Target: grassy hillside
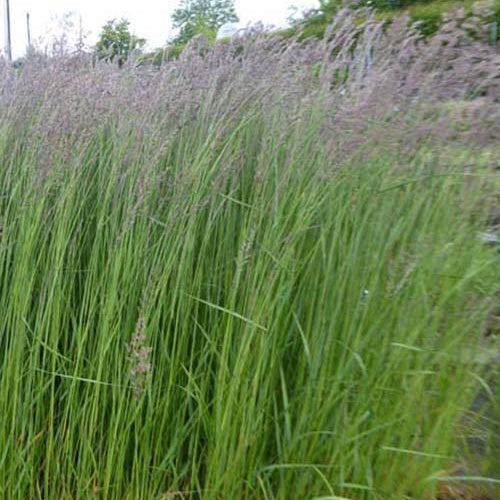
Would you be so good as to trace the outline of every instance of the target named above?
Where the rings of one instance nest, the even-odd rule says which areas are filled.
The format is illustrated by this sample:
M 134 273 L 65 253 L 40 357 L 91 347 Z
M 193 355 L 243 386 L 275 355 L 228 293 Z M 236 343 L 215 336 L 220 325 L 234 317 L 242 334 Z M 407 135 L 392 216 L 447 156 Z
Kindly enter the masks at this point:
M 380 13 L 378 17 L 382 19 L 391 19 L 395 16 L 402 15 L 408 15 L 411 21 L 420 24 L 420 30 L 426 35 L 431 35 L 436 32 L 438 28 L 442 23 L 446 15 L 455 10 L 459 9 L 463 9 L 464 21 L 478 15 L 484 18 L 485 22 L 494 23 L 500 23 L 500 0 L 491 0 L 489 3 L 490 7 L 489 12 L 485 10 L 486 2 L 479 0 L 435 0 L 428 3 L 410 5 L 406 7 L 393 12 L 389 11 Z M 498 29 L 491 26 L 490 37 L 490 43 L 496 43 L 500 38 Z
M 434 34 L 442 23 L 447 14 L 463 9 L 464 17 L 468 19 L 478 15 L 485 17 L 485 21 L 500 23 L 500 0 L 431 0 L 422 2 L 410 2 L 406 5 L 393 7 L 384 3 L 369 2 L 365 5 L 375 9 L 377 19 L 391 21 L 399 17 L 408 16 L 410 23 L 419 23 L 419 30 L 426 36 Z M 310 16 L 285 33 L 290 36 L 299 32 L 302 38 L 317 37 L 322 38 L 332 21 L 339 7 L 334 1 L 331 8 L 325 8 L 317 13 Z M 492 28 L 491 35 L 493 37 L 491 41 L 498 41 L 500 30 Z M 486 13 L 484 7 L 488 3 L 490 12 Z M 359 5 L 365 6 L 364 3 Z

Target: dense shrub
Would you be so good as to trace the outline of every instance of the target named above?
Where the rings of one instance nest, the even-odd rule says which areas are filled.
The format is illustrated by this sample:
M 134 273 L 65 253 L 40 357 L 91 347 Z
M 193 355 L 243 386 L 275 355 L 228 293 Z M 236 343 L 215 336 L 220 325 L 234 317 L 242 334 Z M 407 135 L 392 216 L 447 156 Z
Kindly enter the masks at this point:
M 415 4 L 430 3 L 436 0 L 363 0 L 363 4 L 365 5 L 383 9 L 395 9 L 409 6 Z

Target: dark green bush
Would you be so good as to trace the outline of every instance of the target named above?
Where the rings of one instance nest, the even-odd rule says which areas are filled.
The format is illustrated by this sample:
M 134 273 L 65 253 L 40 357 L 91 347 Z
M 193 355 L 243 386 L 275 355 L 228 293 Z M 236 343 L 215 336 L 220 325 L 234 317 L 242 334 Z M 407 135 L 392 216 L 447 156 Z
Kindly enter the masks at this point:
M 364 0 L 363 3 L 366 6 L 372 6 L 376 8 L 385 9 L 397 9 L 406 7 L 413 4 L 420 3 L 429 3 L 435 0 Z

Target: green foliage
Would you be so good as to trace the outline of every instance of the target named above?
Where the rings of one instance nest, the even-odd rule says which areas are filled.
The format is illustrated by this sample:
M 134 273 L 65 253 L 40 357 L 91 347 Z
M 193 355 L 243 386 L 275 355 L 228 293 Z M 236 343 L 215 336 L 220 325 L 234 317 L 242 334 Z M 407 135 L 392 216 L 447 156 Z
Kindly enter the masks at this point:
M 494 432 L 492 432 L 491 441 L 491 451 L 492 463 L 490 467 L 493 476 L 500 481 L 500 370 L 497 369 L 497 371 L 494 375 L 493 386 L 495 391 L 492 403 L 493 409 L 493 420 Z M 498 491 L 500 494 L 500 485 Z
M 442 23 L 444 14 L 455 9 L 462 8 L 465 15 L 463 21 L 464 22 L 476 15 L 474 11 L 475 5 L 480 4 L 482 0 L 442 0 L 423 4 L 416 4 L 411 6 L 403 11 L 409 14 L 412 23 L 418 23 L 420 32 L 426 36 L 431 36 L 437 31 Z M 494 0 L 491 4 L 491 15 L 486 17 L 482 16 L 481 21 L 485 23 L 500 22 L 500 0 Z
M 145 44 L 145 39 L 139 38 L 134 35 L 130 32 L 130 22 L 125 19 L 118 20 L 110 20 L 103 26 L 97 46 L 98 58 L 117 62 L 120 66 L 128 58 L 131 52 L 139 52 Z
M 330 24 L 338 10 L 342 7 L 342 0 L 320 0 L 320 8 L 310 11 L 308 11 L 303 19 L 291 19 L 292 25 L 295 29 L 300 31 L 301 38 L 306 39 L 311 37 L 322 38 L 328 25 Z
M 430 3 L 436 0 L 363 0 L 358 3 L 362 6 L 369 6 L 380 9 L 398 9 L 410 6 L 411 5 L 421 3 Z
M 366 7 L 371 7 L 376 9 L 380 18 L 391 20 L 394 16 L 408 13 L 412 22 L 418 22 L 420 32 L 426 36 L 434 34 L 438 29 L 446 12 L 461 7 L 465 8 L 467 16 L 473 16 L 473 4 L 482 0 L 358 0 L 354 0 L 348 4 L 355 8 Z M 318 9 L 308 14 L 305 18 L 294 23 L 295 28 L 300 30 L 302 38 L 316 37 L 321 38 L 340 7 L 346 4 L 341 0 L 322 0 Z M 500 0 L 493 0 L 493 8 L 494 18 L 488 21 L 496 20 L 500 25 Z M 497 41 L 499 36 L 497 31 Z
M 449 4 L 448 6 L 434 2 L 428 5 L 409 10 L 411 22 L 414 23 L 418 23 L 418 28 L 421 33 L 426 36 L 429 36 L 435 33 L 438 29 L 441 23 L 443 14 L 445 11 L 446 7 L 454 8 L 454 5 Z
M 236 13 L 233 0 L 182 0 L 180 5 L 174 12 L 172 16 L 172 23 L 174 28 L 178 28 L 180 32 L 173 42 L 174 45 L 183 45 L 196 35 L 201 34 L 211 40 L 215 40 L 217 30 L 224 24 L 230 22 L 237 22 L 239 19 Z
M 186 45 L 170 45 L 163 49 L 156 50 L 155 52 L 147 53 L 139 57 L 140 64 L 151 64 L 155 66 L 161 66 L 164 62 L 175 59 L 179 57 L 186 47 Z

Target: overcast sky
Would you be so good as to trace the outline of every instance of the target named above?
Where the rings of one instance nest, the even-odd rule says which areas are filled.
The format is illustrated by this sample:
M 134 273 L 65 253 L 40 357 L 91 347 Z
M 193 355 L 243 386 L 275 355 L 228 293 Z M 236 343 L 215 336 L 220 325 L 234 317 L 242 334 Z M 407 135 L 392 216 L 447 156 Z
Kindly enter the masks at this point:
M 75 12 L 73 19 L 77 21 L 81 15 L 83 27 L 89 33 L 88 42 L 94 45 L 101 27 L 107 20 L 124 17 L 130 20 L 133 32 L 137 35 L 147 39 L 149 48 L 161 47 L 172 34 L 170 24 L 170 16 L 180 0 L 10 0 L 13 57 L 18 57 L 24 54 L 27 40 L 26 29 L 26 12 L 30 13 L 32 41 L 42 38 L 47 39 L 58 30 L 59 20 L 65 13 Z M 290 13 L 289 6 L 294 5 L 306 8 L 317 7 L 319 0 L 235 0 L 236 9 L 242 23 L 262 21 L 267 25 L 284 25 Z M 0 37 L 0 46 L 4 47 L 4 0 L 0 0 L 1 11 Z

